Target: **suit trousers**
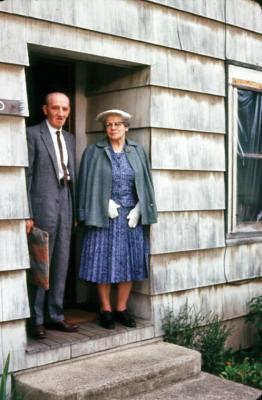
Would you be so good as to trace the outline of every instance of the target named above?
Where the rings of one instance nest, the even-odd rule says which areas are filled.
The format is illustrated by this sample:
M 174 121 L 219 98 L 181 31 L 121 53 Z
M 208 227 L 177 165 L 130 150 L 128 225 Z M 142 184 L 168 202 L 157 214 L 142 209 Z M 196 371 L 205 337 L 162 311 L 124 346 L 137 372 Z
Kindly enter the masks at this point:
M 49 232 L 49 250 L 50 272 L 49 280 L 50 286 L 48 292 L 39 286 L 30 287 L 31 321 L 32 324 L 41 325 L 47 320 L 51 322 L 64 320 L 63 307 L 64 294 L 69 262 L 71 237 L 72 235 L 73 219 L 72 200 L 70 188 L 68 184 L 66 187 L 61 185 L 59 192 L 59 203 L 57 219 L 57 223 L 50 226 L 44 223 L 38 227 Z

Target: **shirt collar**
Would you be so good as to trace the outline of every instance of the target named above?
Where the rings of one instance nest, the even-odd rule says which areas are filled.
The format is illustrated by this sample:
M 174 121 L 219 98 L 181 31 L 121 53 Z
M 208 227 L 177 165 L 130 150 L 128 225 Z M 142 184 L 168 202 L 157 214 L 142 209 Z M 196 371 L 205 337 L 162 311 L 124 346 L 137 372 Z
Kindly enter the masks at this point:
M 55 134 L 58 130 L 61 134 L 62 132 L 62 128 L 58 129 L 52 126 L 46 118 L 46 123 L 48 127 L 51 134 Z

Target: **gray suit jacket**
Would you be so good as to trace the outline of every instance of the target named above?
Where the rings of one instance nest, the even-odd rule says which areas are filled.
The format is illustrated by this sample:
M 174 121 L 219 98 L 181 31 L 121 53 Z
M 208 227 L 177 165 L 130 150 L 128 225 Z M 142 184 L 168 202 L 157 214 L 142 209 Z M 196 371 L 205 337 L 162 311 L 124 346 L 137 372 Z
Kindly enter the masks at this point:
M 59 193 L 60 185 L 57 160 L 53 143 L 49 130 L 45 121 L 40 124 L 27 128 L 27 137 L 29 165 L 26 171 L 28 199 L 30 216 L 35 220 L 35 224 L 42 229 L 49 230 L 55 228 L 59 209 Z M 73 135 L 68 132 L 63 130 L 63 135 L 65 139 L 68 155 L 68 168 L 71 181 L 70 188 L 72 193 L 73 205 L 75 204 L 75 191 L 76 177 L 75 154 L 75 139 Z

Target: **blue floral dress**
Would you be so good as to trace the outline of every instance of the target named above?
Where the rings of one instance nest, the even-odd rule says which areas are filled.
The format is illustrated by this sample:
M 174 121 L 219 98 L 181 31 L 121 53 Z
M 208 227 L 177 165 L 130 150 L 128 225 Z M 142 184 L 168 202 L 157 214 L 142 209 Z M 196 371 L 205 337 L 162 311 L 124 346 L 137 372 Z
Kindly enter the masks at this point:
M 134 172 L 126 157 L 125 152 L 116 153 L 110 148 L 111 159 L 112 163 L 112 188 L 111 197 L 116 203 L 120 205 L 118 209 L 119 216 L 113 219 L 109 219 L 109 228 L 87 227 L 85 235 L 81 257 L 79 277 L 87 281 L 98 283 L 114 283 L 143 280 L 148 277 L 148 267 L 149 245 L 146 227 L 138 224 L 136 228 L 129 228 L 128 223 L 127 216 L 130 211 L 136 204 L 138 200 L 135 188 Z

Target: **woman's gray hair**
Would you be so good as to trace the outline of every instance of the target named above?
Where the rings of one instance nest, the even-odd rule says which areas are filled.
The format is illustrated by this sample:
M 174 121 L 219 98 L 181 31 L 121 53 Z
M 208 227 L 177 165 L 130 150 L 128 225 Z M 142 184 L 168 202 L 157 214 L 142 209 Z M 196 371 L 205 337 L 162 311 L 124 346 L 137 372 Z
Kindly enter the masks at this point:
M 121 116 L 122 121 L 125 127 L 128 128 L 129 128 L 130 124 L 130 119 L 128 118 L 124 118 Z M 103 126 L 106 132 L 106 118 L 105 121 L 102 122 L 101 120 L 102 124 L 103 122 Z
M 126 118 L 123 118 L 123 120 L 124 126 L 129 127 L 130 125 L 130 119 Z

